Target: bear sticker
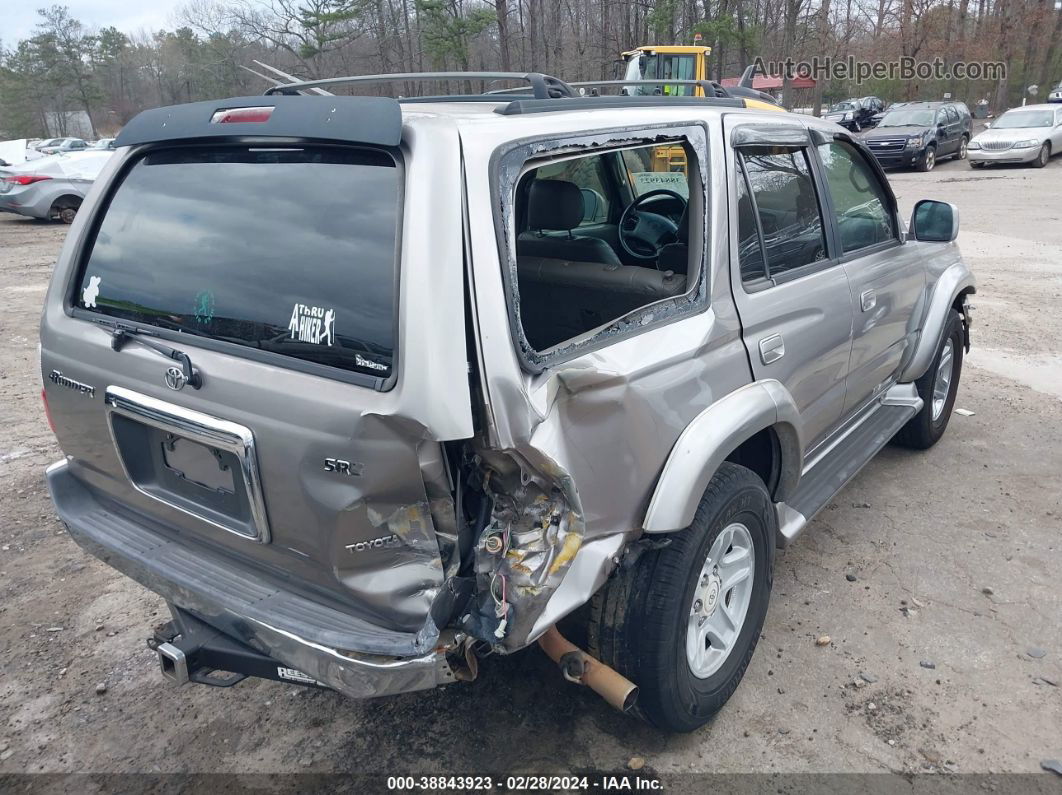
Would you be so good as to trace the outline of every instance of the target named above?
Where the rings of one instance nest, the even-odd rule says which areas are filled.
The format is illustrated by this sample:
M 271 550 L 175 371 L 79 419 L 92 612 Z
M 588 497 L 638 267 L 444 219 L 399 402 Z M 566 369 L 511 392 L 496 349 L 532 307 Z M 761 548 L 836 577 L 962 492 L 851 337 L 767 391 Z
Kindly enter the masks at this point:
M 88 286 L 84 288 L 82 296 L 82 302 L 86 308 L 96 308 L 97 305 L 96 300 L 100 292 L 99 287 L 101 280 L 100 276 L 94 275 L 90 277 Z

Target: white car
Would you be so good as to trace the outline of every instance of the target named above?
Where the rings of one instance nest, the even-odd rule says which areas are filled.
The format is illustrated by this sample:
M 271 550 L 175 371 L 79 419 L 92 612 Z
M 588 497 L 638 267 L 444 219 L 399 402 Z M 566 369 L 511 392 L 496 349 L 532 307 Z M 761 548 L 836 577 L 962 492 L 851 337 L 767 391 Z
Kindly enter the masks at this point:
M 1062 151 L 1062 107 L 1056 104 L 1041 104 L 1020 107 L 1008 111 L 968 143 L 968 157 L 971 167 L 978 168 L 990 163 L 1029 164 L 1039 168 L 1044 167 L 1052 155 Z
M 1062 103 L 1062 83 L 1058 83 L 1050 92 L 1048 98 L 1048 103 Z
M 48 156 L 6 167 L 0 167 L 0 212 L 8 212 L 41 219 L 59 220 L 65 223 L 72 223 L 81 204 L 91 185 L 113 153 L 109 150 L 94 150 Z

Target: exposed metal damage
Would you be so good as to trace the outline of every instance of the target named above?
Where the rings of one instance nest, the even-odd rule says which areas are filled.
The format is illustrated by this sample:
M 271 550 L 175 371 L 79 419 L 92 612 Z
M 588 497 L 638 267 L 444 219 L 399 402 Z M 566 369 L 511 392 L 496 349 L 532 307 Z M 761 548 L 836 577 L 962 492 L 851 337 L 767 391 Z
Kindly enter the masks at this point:
M 472 636 L 501 650 L 514 650 L 526 644 L 536 619 L 562 580 L 583 542 L 584 522 L 571 479 L 557 470 L 548 476 L 512 456 L 483 450 L 477 457 L 483 470 L 482 489 L 492 508 L 474 544 L 475 598 L 462 624 Z

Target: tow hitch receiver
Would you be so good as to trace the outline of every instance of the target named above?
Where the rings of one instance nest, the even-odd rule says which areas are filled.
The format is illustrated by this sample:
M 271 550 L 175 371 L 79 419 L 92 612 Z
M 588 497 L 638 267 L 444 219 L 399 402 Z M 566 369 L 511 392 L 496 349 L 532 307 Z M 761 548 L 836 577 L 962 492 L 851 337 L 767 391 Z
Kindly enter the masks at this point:
M 313 687 L 325 687 L 304 672 L 288 667 L 215 629 L 184 610 L 171 606 L 174 619 L 157 627 L 153 636 L 147 640 L 147 645 L 158 654 L 162 675 L 180 685 L 191 682 L 218 687 L 229 687 L 248 677 L 255 677 Z

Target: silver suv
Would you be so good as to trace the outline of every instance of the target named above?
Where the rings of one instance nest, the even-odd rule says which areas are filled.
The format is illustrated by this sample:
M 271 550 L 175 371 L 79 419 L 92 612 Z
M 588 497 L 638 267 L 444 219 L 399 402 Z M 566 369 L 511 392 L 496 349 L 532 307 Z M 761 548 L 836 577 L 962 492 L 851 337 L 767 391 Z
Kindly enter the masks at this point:
M 753 109 L 731 98 L 578 96 L 561 81 L 531 74 L 532 92 L 412 100 L 294 94 L 326 83 L 303 83 L 260 96 L 147 110 L 130 122 L 71 228 L 48 293 L 40 334 L 44 396 L 64 457 L 46 473 L 57 511 L 79 545 L 168 600 L 174 617 L 149 639 L 172 679 L 226 685 L 250 675 L 370 697 L 423 689 L 475 676 L 479 658 L 540 643 L 567 676 L 664 729 L 687 732 L 703 724 L 732 694 L 752 656 L 768 607 L 774 557 L 889 440 L 928 449 L 946 430 L 968 342 L 973 279 L 956 246 L 958 211 L 947 203 L 920 201 L 907 228 L 876 160 L 841 127 L 808 117 Z M 587 636 L 586 651 L 567 641 L 556 625 L 566 617 Z

